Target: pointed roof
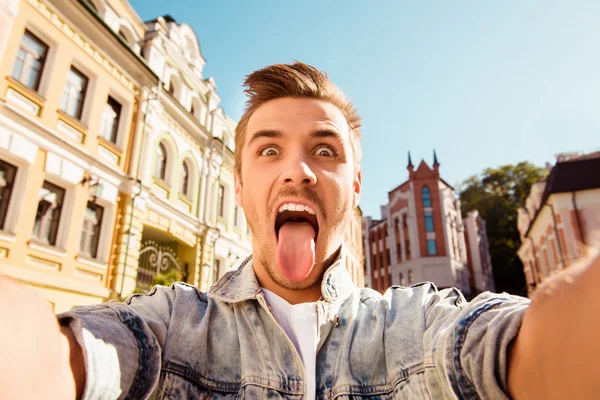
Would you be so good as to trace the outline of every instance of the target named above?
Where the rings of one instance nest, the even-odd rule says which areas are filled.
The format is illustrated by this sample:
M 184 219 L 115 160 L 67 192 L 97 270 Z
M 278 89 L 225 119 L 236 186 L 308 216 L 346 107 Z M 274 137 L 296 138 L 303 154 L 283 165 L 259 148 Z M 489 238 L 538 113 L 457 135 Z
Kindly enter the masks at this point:
M 414 167 L 414 166 L 411 159 L 411 154 L 409 150 L 408 152 L 408 163 L 407 168 Z
M 440 165 L 438 161 L 437 156 L 435 149 L 433 151 L 434 158 L 433 162 L 433 166 L 438 166 Z

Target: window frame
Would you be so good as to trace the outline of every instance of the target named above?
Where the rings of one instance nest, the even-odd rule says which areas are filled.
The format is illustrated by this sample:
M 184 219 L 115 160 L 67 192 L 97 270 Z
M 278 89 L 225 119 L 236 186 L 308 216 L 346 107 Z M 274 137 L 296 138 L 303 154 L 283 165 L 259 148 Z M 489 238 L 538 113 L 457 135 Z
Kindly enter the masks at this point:
M 435 226 L 433 218 L 433 212 L 431 211 L 425 211 L 424 214 L 425 231 L 428 232 L 435 232 Z
M 118 145 L 119 133 L 119 129 L 121 122 L 124 110 L 124 105 L 113 96 L 109 94 L 103 108 L 100 129 L 99 136 L 105 140 L 115 145 Z M 105 125 L 107 120 L 106 115 L 108 107 L 109 108 L 114 111 L 114 108 L 110 106 L 111 100 L 118 106 L 118 112 L 115 113 L 116 117 L 112 121 L 112 128 L 109 137 L 107 137 L 107 126 Z
M 428 256 L 436 256 L 437 254 L 437 243 L 436 239 L 428 239 L 427 242 L 427 246 Z M 433 245 L 433 249 L 431 246 Z
M 72 64 L 70 68 L 67 72 L 67 76 L 63 90 L 60 106 L 60 110 L 69 116 L 77 120 L 82 121 L 84 109 L 89 87 L 90 87 L 90 77 L 84 73 L 79 68 Z M 71 89 L 75 87 L 69 80 L 71 74 L 77 75 L 80 77 L 84 78 L 84 83 L 82 90 L 77 92 L 76 92 Z M 78 101 L 78 107 L 74 115 L 70 113 L 69 109 L 73 101 Z M 73 97 L 73 93 L 79 93 L 80 99 L 74 100 Z
M 217 217 L 220 218 L 225 218 L 225 196 L 226 190 L 225 185 L 221 184 L 220 182 L 217 191 Z
M 11 208 L 11 202 L 14 197 L 15 191 L 15 184 L 17 180 L 19 172 L 19 166 L 2 159 L 0 159 L 0 164 L 6 164 L 9 169 L 9 174 L 12 168 L 12 180 L 7 183 L 7 181 L 4 177 L 0 177 L 0 179 L 4 180 L 4 185 L 0 187 L 0 231 L 6 231 L 9 219 L 9 212 Z M 8 191 L 8 195 L 5 199 L 3 192 Z
M 183 160 L 181 164 L 180 174 L 180 178 L 179 193 L 185 197 L 189 199 L 190 197 L 190 187 L 191 189 L 190 182 L 190 166 L 188 160 Z
M 29 29 L 25 28 L 14 60 L 10 74 L 11 77 L 26 87 L 39 94 L 42 77 L 49 57 L 50 49 L 50 45 Z M 31 62 L 28 66 L 27 61 L 29 55 L 30 61 L 32 56 L 33 58 L 40 63 L 40 66 L 34 82 L 33 87 L 26 83 L 24 76 L 27 72 L 29 76 L 32 69 Z M 35 58 L 34 52 L 30 49 L 24 49 L 24 38 L 29 35 L 29 39 L 45 48 L 41 57 L 41 61 Z M 19 57 L 22 50 L 25 54 L 25 57 L 22 61 L 21 69 L 18 77 L 14 75 L 17 62 L 20 58 Z
M 168 159 L 169 155 L 168 152 L 167 147 L 163 141 L 158 142 L 154 168 L 154 177 L 166 183 L 167 177 L 167 173 Z M 159 166 L 159 154 L 162 154 L 162 159 Z
M 105 207 L 101 205 L 88 200 L 85 211 L 83 223 L 81 231 L 79 250 L 80 255 L 96 260 L 98 260 L 100 255 L 100 247 L 103 231 L 103 225 L 106 213 Z M 89 230 L 86 230 L 87 218 L 87 210 L 90 209 L 90 205 L 92 205 L 96 214 L 96 224 L 93 225 L 91 234 Z M 91 251 L 88 252 L 83 243 L 87 245 L 91 245 Z M 96 230 L 95 234 L 92 230 Z M 99 216 L 97 215 L 100 209 Z M 95 237 L 95 244 L 93 241 Z
M 423 207 L 432 207 L 431 196 L 431 191 L 428 186 L 423 186 L 421 190 L 422 203 Z
M 38 192 L 38 208 L 35 215 L 34 224 L 32 231 L 32 238 L 40 243 L 54 247 L 58 247 L 60 238 L 61 228 L 61 224 L 64 224 L 64 216 L 63 209 L 67 200 L 67 188 L 58 185 L 49 180 L 45 179 L 42 184 Z M 53 215 L 48 230 L 48 236 L 44 238 L 41 234 L 43 228 L 46 228 L 47 221 L 40 221 L 38 226 L 38 217 L 40 210 L 39 210 L 42 199 L 39 198 L 42 189 L 51 190 L 44 187 L 47 185 L 56 188 L 62 191 L 61 201 L 57 202 L 60 206 L 58 210 L 58 215 Z M 40 219 L 47 218 L 47 213 L 53 208 L 49 207 L 42 215 Z M 52 212 L 56 214 L 56 210 Z M 36 229 L 38 232 L 36 235 Z

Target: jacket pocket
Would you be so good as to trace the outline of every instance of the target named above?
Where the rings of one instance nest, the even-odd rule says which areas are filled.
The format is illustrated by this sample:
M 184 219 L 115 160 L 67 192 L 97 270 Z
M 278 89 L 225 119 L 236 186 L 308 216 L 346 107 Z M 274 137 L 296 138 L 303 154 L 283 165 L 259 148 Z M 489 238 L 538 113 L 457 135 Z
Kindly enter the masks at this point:
M 163 371 L 161 375 L 161 382 L 159 385 L 159 389 L 157 398 L 161 400 L 190 400 L 194 399 L 208 400 L 232 400 L 240 398 L 238 393 L 227 392 L 212 390 L 181 375 L 167 371 Z

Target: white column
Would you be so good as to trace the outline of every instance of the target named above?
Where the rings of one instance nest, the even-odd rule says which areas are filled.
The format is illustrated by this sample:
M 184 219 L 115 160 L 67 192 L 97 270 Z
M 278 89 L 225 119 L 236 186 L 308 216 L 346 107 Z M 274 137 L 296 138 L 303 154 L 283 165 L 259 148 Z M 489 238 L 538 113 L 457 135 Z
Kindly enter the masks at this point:
M 2 59 L 4 54 L 5 47 L 12 28 L 13 21 L 18 11 L 19 7 L 20 0 L 2 0 L 0 3 L 0 59 Z

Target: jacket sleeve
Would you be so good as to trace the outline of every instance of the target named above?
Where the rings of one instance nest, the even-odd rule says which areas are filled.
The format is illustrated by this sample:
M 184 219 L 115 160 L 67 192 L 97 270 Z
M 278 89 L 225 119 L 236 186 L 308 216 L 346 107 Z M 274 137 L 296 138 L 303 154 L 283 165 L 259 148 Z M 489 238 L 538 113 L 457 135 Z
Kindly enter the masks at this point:
M 69 326 L 83 350 L 86 372 L 86 381 L 83 399 L 146 399 L 152 392 L 159 379 L 161 360 L 161 349 L 165 342 L 175 295 L 175 285 L 169 287 L 156 286 L 147 294 L 132 296 L 123 303 L 117 302 L 110 302 L 95 306 L 85 307 L 77 307 L 70 311 L 57 315 L 60 326 Z
M 508 353 L 509 347 L 519 330 L 523 316 L 529 305 L 529 300 L 522 297 L 484 292 L 468 303 L 457 289 L 446 289 L 438 292 L 434 287 L 425 298 L 426 328 L 424 339 L 425 352 L 435 364 L 446 397 L 466 399 L 508 399 Z

